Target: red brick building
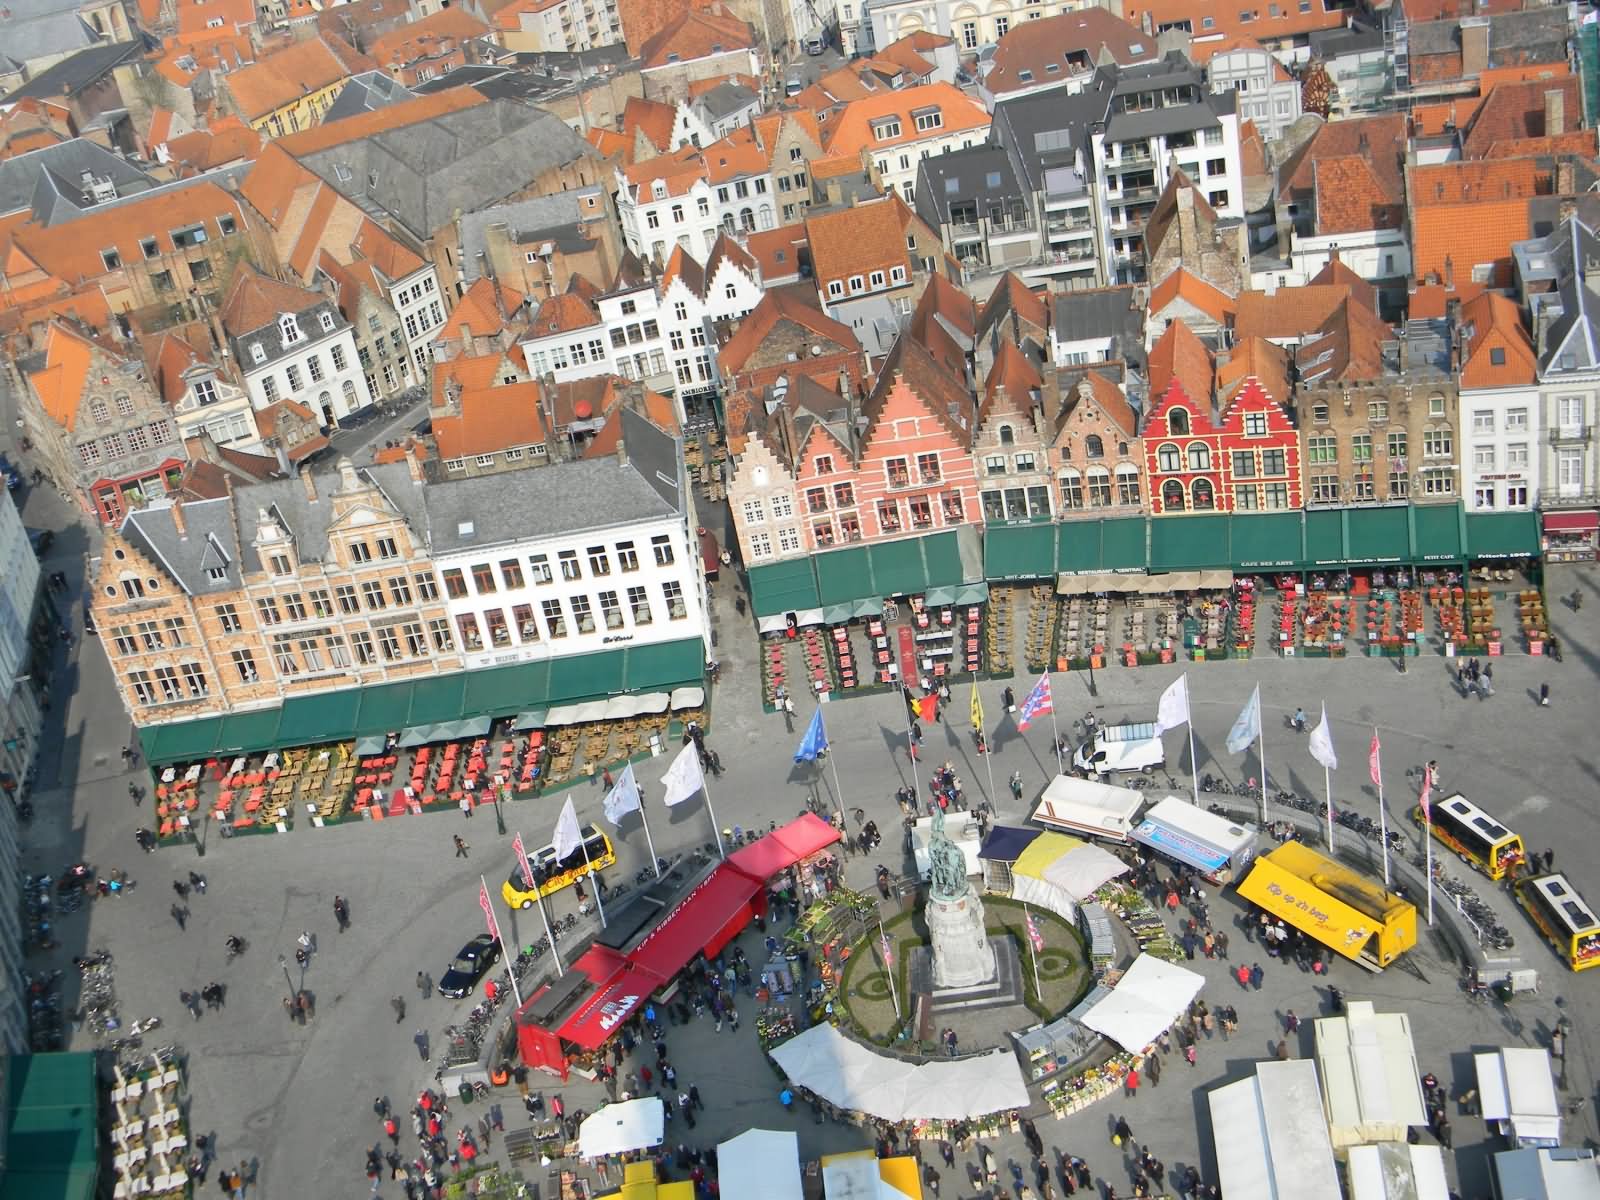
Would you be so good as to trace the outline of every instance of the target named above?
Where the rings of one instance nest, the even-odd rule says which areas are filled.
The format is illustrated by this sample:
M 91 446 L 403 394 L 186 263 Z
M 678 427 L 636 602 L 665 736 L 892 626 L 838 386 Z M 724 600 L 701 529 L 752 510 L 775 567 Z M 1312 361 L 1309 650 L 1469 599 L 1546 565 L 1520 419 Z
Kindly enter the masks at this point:
M 1303 507 L 1303 492 L 1298 434 L 1286 411 L 1253 378 L 1246 381 L 1219 417 L 1208 399 L 1194 400 L 1175 377 L 1154 405 L 1142 430 L 1152 514 L 1157 516 L 1193 512 L 1237 512 L 1289 510 Z

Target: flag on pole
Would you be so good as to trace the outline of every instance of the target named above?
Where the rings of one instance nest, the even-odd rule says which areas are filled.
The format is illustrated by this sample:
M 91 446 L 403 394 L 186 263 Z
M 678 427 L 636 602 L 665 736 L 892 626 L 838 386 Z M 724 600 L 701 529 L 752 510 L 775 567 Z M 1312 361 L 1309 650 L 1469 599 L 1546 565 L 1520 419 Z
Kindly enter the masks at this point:
M 982 731 L 984 727 L 984 714 L 975 679 L 972 685 L 970 711 L 972 727 L 976 730 Z
M 908 691 L 906 695 L 909 709 L 914 718 L 931 722 L 936 719 L 938 699 L 937 694 L 930 694 L 919 699 L 912 699 Z
M 1314 760 L 1329 770 L 1337 769 L 1338 765 L 1324 701 L 1322 707 L 1320 724 L 1311 732 L 1308 748 Z
M 688 742 L 682 749 L 662 778 L 663 802 L 668 806 L 674 806 L 690 798 L 703 789 L 705 782 L 698 755 L 698 749 L 693 742 Z
M 488 933 L 497 941 L 501 941 L 501 937 L 491 900 L 485 883 L 480 879 L 480 886 L 479 903 L 486 919 Z
M 1382 786 L 1380 752 L 1381 748 L 1377 730 L 1374 728 L 1369 750 L 1369 774 L 1373 785 L 1381 791 Z
M 810 720 L 794 756 L 795 763 L 813 762 L 830 748 L 823 721 L 822 710 L 819 704 Z
M 1251 697 L 1235 722 L 1228 735 L 1226 744 L 1230 753 L 1239 754 L 1244 752 L 1261 734 L 1260 693 L 1258 684 Z
M 1154 733 L 1158 737 L 1167 730 L 1184 725 L 1190 721 L 1189 695 L 1187 689 L 1187 678 L 1185 674 L 1166 688 L 1160 699 Z
M 520 831 L 514 836 L 513 849 L 518 861 L 525 887 L 530 889 L 534 887 L 537 879 L 530 864 Z
M 569 795 L 562 809 L 555 827 L 553 842 L 554 855 L 558 862 L 566 858 L 582 845 L 582 834 L 571 797 Z
M 1433 768 L 1431 763 L 1424 768 L 1420 799 L 1420 805 L 1425 821 L 1431 823 L 1431 793 L 1435 784 Z
M 1026 915 L 1025 919 L 1028 937 L 1036 953 L 1044 949 L 1044 940 L 1033 915 L 1030 910 Z
M 880 950 L 885 968 L 892 966 L 893 958 L 889 941 L 885 933 L 880 935 Z
M 1053 713 L 1053 707 L 1050 678 L 1048 674 L 1043 674 L 1022 702 L 1017 721 L 1018 730 L 1026 731 L 1037 716 Z
M 604 801 L 603 808 L 605 819 L 616 827 L 623 816 L 630 812 L 637 811 L 641 809 L 641 796 L 631 762 L 628 762 Z

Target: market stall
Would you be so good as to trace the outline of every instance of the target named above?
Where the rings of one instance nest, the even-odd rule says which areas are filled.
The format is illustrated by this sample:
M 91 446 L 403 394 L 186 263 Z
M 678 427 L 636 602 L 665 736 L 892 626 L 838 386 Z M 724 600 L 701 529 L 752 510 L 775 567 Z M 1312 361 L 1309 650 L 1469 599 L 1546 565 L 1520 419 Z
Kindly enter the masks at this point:
M 579 1128 L 579 1153 L 582 1158 L 589 1159 L 608 1157 L 659 1146 L 663 1140 L 665 1120 L 662 1100 L 656 1096 L 607 1105 L 583 1121 Z
M 1561 1133 L 1560 1113 L 1550 1068 L 1549 1054 L 1545 1049 L 1504 1047 L 1500 1050 L 1473 1054 L 1483 1119 L 1515 1148 L 1560 1146 Z
M 1329 857 L 1299 842 L 1289 841 L 1257 859 L 1237 888 L 1238 895 L 1341 955 L 1372 971 L 1379 971 L 1417 943 L 1417 914 L 1414 904 Z
M 1203 977 L 1192 971 L 1149 954 L 1141 954 L 1115 984 L 1079 1018 L 1083 1024 L 1129 1050 L 1137 1052 L 1150 1045 L 1185 1013 L 1204 985 Z
M 920 1200 L 923 1195 L 918 1161 L 911 1154 L 880 1158 L 870 1150 L 823 1156 L 821 1161 L 823 1193 L 826 1200 Z
M 1409 1145 L 1403 1141 L 1390 1141 L 1377 1144 L 1351 1146 L 1348 1155 L 1348 1173 L 1350 1184 L 1350 1200 L 1449 1200 L 1450 1196 L 1441 1147 L 1434 1145 Z
M 1103 848 L 1063 834 L 1042 833 L 1025 848 L 1011 865 L 1011 897 L 1021 902 L 1046 908 L 1071 921 L 1075 919 L 1077 906 L 1107 882 L 1128 872 L 1130 868 L 1118 858 Z
M 797 1134 L 791 1131 L 751 1129 L 717 1146 L 717 1171 L 720 1196 L 727 1200 L 802 1200 L 803 1193 Z
M 849 1038 L 833 1025 L 820 1024 L 773 1048 L 769 1053 L 793 1084 L 804 1087 L 839 1108 L 897 1122 L 930 1119 L 957 1120 L 1028 1107 L 1027 1086 L 1014 1055 L 1002 1050 L 961 1059 L 938 1059 L 919 1065 L 882 1055 Z
M 945 835 L 961 851 L 968 877 L 982 875 L 983 868 L 980 858 L 980 824 L 976 815 L 970 812 L 950 811 L 945 816 Z M 926 881 L 930 867 L 929 846 L 932 827 L 932 817 L 924 817 L 917 820 L 911 831 L 912 850 L 918 876 Z
M 1146 799 L 1144 794 L 1136 790 L 1058 774 L 1047 786 L 1030 819 L 1038 823 L 1071 832 L 1126 843 L 1136 816 Z
M 1491 1159 L 1495 1194 L 1505 1200 L 1600 1200 L 1600 1158 L 1594 1150 L 1586 1148 L 1530 1149 L 1497 1152 Z
M 1377 1013 L 1370 1001 L 1348 1001 L 1346 1016 L 1321 1018 L 1315 1021 L 1316 1057 L 1322 1084 L 1330 1141 L 1336 1149 L 1368 1142 L 1404 1142 L 1408 1128 L 1427 1125 L 1427 1116 L 1408 1015 L 1401 1013 Z
M 1210 812 L 1178 797 L 1168 796 L 1148 809 L 1139 823 L 1130 830 L 1130 837 L 1167 858 L 1192 867 L 1214 884 L 1224 884 L 1238 877 L 1255 855 L 1257 828 Z
M 1256 1062 L 1254 1076 L 1210 1091 L 1208 1096 L 1218 1174 L 1223 1195 L 1233 1200 L 1343 1200 L 1338 1174 L 1322 1111 L 1315 1065 L 1307 1060 Z

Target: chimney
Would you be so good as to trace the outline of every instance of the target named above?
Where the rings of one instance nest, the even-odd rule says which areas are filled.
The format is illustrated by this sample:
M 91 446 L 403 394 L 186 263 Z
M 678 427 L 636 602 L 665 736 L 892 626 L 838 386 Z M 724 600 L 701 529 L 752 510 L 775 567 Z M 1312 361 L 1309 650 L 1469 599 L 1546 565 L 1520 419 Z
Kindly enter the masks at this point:
M 1447 254 L 1444 263 L 1444 284 L 1447 290 L 1453 290 L 1454 286 L 1453 277 L 1453 260 L 1452 256 Z
M 416 451 L 416 444 L 408 438 L 404 448 L 404 454 L 412 483 L 420 486 L 426 482 L 421 461 Z
M 1555 137 L 1565 134 L 1564 91 L 1559 88 L 1551 88 L 1544 93 L 1544 118 L 1545 122 L 1544 133 L 1545 137 Z
M 294 474 L 294 464 L 289 461 L 289 452 L 283 448 L 283 438 L 273 438 L 267 443 L 278 460 L 278 471 L 286 478 Z
M 619 468 L 627 468 L 629 463 L 624 440 L 619 436 L 616 449 L 616 455 Z
M 174 526 L 181 540 L 187 540 L 187 531 L 182 502 L 180 498 L 174 495 L 171 502 L 170 510 Z
M 1555 181 L 1555 193 L 1559 196 L 1572 196 L 1576 193 L 1573 162 L 1569 159 L 1559 159 L 1556 164 Z
M 1179 258 L 1188 252 L 1198 252 L 1199 246 L 1196 215 L 1194 205 L 1194 192 L 1191 186 L 1181 185 L 1176 190 L 1177 221 L 1179 236 Z
M 1476 77 L 1487 69 L 1490 49 L 1490 23 L 1488 17 L 1467 17 L 1460 20 L 1462 77 Z
M 302 466 L 299 472 L 306 496 L 309 502 L 316 504 L 319 499 L 312 471 L 309 466 Z

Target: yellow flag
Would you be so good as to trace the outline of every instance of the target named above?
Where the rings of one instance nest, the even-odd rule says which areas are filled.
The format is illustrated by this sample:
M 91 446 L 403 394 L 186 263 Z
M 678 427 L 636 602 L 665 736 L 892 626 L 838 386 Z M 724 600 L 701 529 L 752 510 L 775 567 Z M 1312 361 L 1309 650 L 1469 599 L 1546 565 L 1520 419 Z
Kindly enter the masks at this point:
M 984 727 L 984 714 L 975 679 L 972 685 L 971 702 L 971 720 L 973 728 L 981 731 Z

